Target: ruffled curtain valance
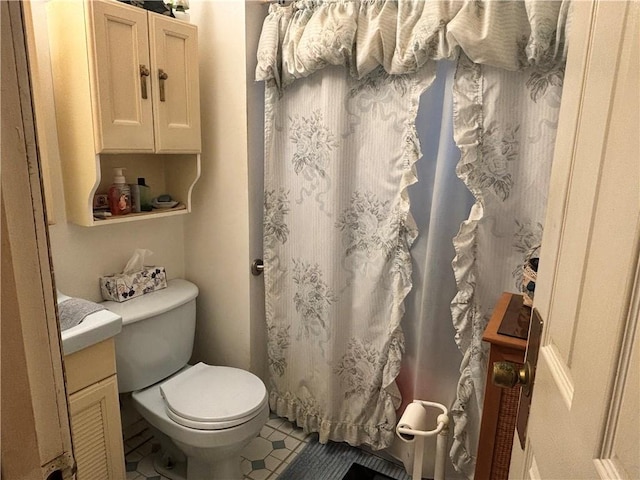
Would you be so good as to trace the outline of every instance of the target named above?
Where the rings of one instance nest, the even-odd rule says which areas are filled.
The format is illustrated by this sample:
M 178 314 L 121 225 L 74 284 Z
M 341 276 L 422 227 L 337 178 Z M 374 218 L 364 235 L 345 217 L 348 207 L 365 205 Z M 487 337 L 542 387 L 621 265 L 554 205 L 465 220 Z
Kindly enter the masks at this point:
M 286 6 L 273 4 L 264 23 L 258 50 L 257 80 L 274 81 L 277 86 L 283 87 L 328 65 L 346 66 L 354 77 L 362 78 L 380 66 L 389 74 L 403 74 L 415 72 L 430 60 L 454 59 L 461 49 L 472 62 L 514 71 L 533 66 L 544 68 L 565 59 L 566 53 L 568 2 L 527 0 L 516 1 L 444 0 L 298 0 Z

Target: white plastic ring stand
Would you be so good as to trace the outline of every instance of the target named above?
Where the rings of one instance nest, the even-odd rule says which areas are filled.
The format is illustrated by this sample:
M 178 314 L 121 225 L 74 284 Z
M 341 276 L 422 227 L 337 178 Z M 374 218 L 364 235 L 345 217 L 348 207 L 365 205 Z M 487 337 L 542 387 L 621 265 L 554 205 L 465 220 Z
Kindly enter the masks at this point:
M 415 400 L 408 405 L 396 428 L 396 432 L 400 439 L 408 443 L 414 443 L 414 456 L 412 476 L 413 480 L 420 480 L 422 477 L 422 469 L 424 453 L 424 439 L 437 434 L 436 445 L 436 455 L 434 471 L 434 480 L 445 480 L 445 463 L 447 443 L 449 418 L 447 409 L 444 405 L 433 402 L 419 400 Z M 426 408 L 435 408 L 441 410 L 442 414 L 438 415 L 436 428 L 432 430 L 428 430 L 416 429 L 414 423 L 424 426 L 426 422 Z M 415 407 L 409 407 L 414 404 L 419 404 L 425 412 L 416 412 Z

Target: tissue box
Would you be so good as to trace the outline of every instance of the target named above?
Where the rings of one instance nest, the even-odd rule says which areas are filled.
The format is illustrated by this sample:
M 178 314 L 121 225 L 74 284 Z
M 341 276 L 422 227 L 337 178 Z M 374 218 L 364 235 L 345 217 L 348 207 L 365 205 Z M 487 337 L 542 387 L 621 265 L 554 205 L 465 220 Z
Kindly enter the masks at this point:
M 137 272 L 117 274 L 100 277 L 100 282 L 101 292 L 103 299 L 121 302 L 167 287 L 165 267 L 153 266 L 147 266 Z

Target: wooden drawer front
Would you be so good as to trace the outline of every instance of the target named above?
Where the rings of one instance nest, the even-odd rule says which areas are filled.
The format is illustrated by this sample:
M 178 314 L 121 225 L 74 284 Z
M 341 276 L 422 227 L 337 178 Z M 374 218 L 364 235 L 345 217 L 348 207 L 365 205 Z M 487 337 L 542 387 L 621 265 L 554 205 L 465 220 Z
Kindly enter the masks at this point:
M 111 376 L 116 373 L 114 340 L 111 338 L 70 355 L 64 357 L 67 386 L 67 394 L 70 395 L 86 387 Z

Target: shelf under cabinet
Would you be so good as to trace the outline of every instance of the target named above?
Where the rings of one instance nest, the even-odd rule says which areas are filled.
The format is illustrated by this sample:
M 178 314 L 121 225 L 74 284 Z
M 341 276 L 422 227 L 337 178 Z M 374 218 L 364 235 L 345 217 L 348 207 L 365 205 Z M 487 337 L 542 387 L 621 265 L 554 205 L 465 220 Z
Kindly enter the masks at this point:
M 65 177 L 65 192 L 68 220 L 74 223 L 85 226 L 100 226 L 186 214 L 191 211 L 191 196 L 193 188 L 200 175 L 200 154 L 96 154 L 94 168 L 86 168 L 83 174 L 73 165 L 69 165 Z M 167 193 L 181 205 L 170 209 L 157 209 L 151 212 L 132 213 L 127 215 L 108 217 L 104 219 L 95 219 L 93 215 L 93 199 L 96 194 L 106 194 L 113 182 L 114 168 L 125 168 L 124 173 L 127 183 L 136 184 L 139 177 L 145 178 L 145 182 L 150 188 L 151 198 Z
M 191 211 L 191 192 L 200 175 L 201 136 L 197 36 L 196 26 L 115 1 L 83 0 L 52 0 L 46 4 L 58 140 L 64 184 L 67 221 L 84 226 L 98 226 L 184 214 Z M 113 182 L 113 167 L 124 167 L 127 183 L 137 183 L 137 177 L 144 177 L 151 188 L 151 197 L 167 194 L 186 206 L 183 210 L 96 220 L 93 216 L 93 200 L 96 193 L 105 194 Z
M 94 226 L 129 222 L 154 218 L 166 217 L 190 213 L 189 212 L 185 204 L 180 204 L 173 208 L 158 209 L 148 212 L 130 213 L 130 214 L 107 217 L 103 219 L 94 218 Z

